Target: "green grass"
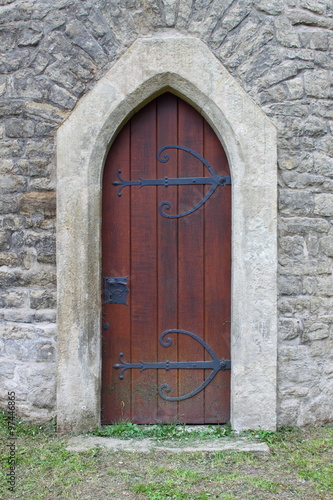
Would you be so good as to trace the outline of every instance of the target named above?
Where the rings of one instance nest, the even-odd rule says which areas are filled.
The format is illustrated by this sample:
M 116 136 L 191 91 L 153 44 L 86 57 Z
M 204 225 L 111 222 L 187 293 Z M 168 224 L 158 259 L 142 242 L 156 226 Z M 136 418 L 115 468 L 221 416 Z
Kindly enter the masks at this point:
M 208 425 L 204 429 L 188 431 L 186 424 L 169 424 L 145 426 L 135 424 L 126 421 L 122 421 L 113 425 L 106 425 L 95 429 L 93 434 L 99 436 L 112 436 L 126 439 L 131 438 L 137 438 L 137 439 L 149 437 L 159 440 L 171 439 L 186 440 L 194 439 L 219 438 L 230 436 L 232 433 L 230 425 Z
M 46 498 L 47 492 L 60 490 L 65 493 L 70 492 L 73 486 L 80 483 L 84 474 L 89 473 L 93 474 L 97 472 L 97 465 L 94 459 L 95 451 L 91 450 L 87 452 L 73 454 L 65 449 L 65 442 L 56 435 L 54 421 L 47 425 L 30 424 L 17 420 L 15 427 L 15 435 L 17 439 L 16 450 L 16 483 L 19 484 L 20 498 L 24 498 L 36 500 Z M 8 470 L 8 457 L 5 453 L 2 459 L 2 468 L 0 478 L 0 494 L 9 494 L 6 476 Z M 4 444 L 9 437 L 6 415 L 1 411 L 0 416 L 0 432 L 1 438 Z M 22 471 L 28 472 L 22 481 Z M 36 487 L 38 482 L 40 486 Z
M 147 485 L 143 484 L 140 484 L 133 486 L 133 491 L 137 493 L 143 493 L 147 499 L 152 500 L 162 500 L 166 499 L 179 500 L 189 500 L 188 494 L 178 489 L 176 483 L 172 481 L 168 481 L 164 483 L 152 483 Z M 196 500 L 208 500 L 212 496 L 208 493 L 201 492 L 191 497 L 191 499 Z
M 265 479 L 257 478 L 250 478 L 249 480 L 251 484 L 258 487 L 259 488 L 272 493 L 278 493 L 279 490 L 281 485 L 279 483 Z
M 16 493 L 8 493 L 6 478 L 8 457 L 3 455 L 0 482 L 0 497 L 24 500 L 53 500 L 57 499 L 82 500 L 111 498 L 115 500 L 126 498 L 133 500 L 153 500 L 174 499 L 209 500 L 213 499 L 226 500 L 333 500 L 333 425 L 303 429 L 281 429 L 276 433 L 260 430 L 246 432 L 244 436 L 267 441 L 271 451 L 268 456 L 246 452 L 213 452 L 173 453 L 158 451 L 147 453 L 114 452 L 103 449 L 95 449 L 78 453 L 65 450 L 68 437 L 56 435 L 54 421 L 48 425 L 28 424 L 17 420 L 15 435 L 17 439 Z M 97 434 L 121 435 L 124 439 L 130 437 L 152 437 L 158 439 L 173 439 L 180 443 L 193 438 L 207 439 L 212 434 L 206 434 L 207 429 L 188 434 L 185 426 L 174 425 L 145 427 L 123 422 L 113 426 L 104 427 Z M 0 440 L 5 443 L 9 436 L 6 419 L 0 412 Z M 220 436 L 214 434 L 219 427 L 212 426 L 214 438 L 226 435 L 233 439 L 230 428 L 221 426 Z
M 294 451 L 293 455 L 290 459 L 290 464 L 297 469 L 299 477 L 307 481 L 311 480 L 316 486 L 317 491 L 331 491 L 333 496 L 333 459 L 331 463 L 327 462 L 326 457 L 329 456 L 333 457 L 333 429 L 330 429 L 329 434 L 332 434 L 324 439 L 323 439 L 300 442 L 297 450 Z

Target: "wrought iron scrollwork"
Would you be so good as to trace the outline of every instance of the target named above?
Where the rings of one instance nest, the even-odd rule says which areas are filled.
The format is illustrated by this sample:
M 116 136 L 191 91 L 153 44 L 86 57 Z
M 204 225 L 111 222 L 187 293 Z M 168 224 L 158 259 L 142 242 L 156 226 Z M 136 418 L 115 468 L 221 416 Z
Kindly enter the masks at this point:
M 113 185 L 118 186 L 118 196 L 122 196 L 122 190 L 128 186 L 138 186 L 141 188 L 147 186 L 164 186 L 166 187 L 174 185 L 211 185 L 211 187 L 204 197 L 191 209 L 179 214 L 171 215 L 165 212 L 164 210 L 170 210 L 171 206 L 170 202 L 166 201 L 162 201 L 158 207 L 159 213 L 164 217 L 171 219 L 183 217 L 192 213 L 199 209 L 212 195 L 218 186 L 231 185 L 231 180 L 230 176 L 218 176 L 213 168 L 206 159 L 191 149 L 177 145 L 168 145 L 159 149 L 157 156 L 158 160 L 162 163 L 169 162 L 170 156 L 166 152 L 162 158 L 162 153 L 169 149 L 176 149 L 184 151 L 190 154 L 202 162 L 207 168 L 211 175 L 210 177 L 199 177 L 171 178 L 165 177 L 162 179 L 142 179 L 131 181 L 126 180 L 121 177 L 121 169 L 117 173 L 118 181 L 113 182 Z
M 160 337 L 159 341 L 162 347 L 170 347 L 172 344 L 172 339 L 167 336 L 173 333 L 182 334 L 189 336 L 201 344 L 205 348 L 212 358 L 212 361 L 197 361 L 181 362 L 169 361 L 152 363 L 139 361 L 139 363 L 128 363 L 123 360 L 124 353 L 119 353 L 118 358 L 120 363 L 113 365 L 113 368 L 120 369 L 119 378 L 124 379 L 124 372 L 129 369 L 139 369 L 143 371 L 147 369 L 163 369 L 167 370 L 174 369 L 211 369 L 212 371 L 206 380 L 198 387 L 191 392 L 182 396 L 170 397 L 164 393 L 168 393 L 172 390 L 168 384 L 163 384 L 158 387 L 159 394 L 164 400 L 171 401 L 181 401 L 196 395 L 204 389 L 214 378 L 219 371 L 232 369 L 230 360 L 220 359 L 218 357 L 210 347 L 199 337 L 193 333 L 183 330 L 175 329 L 171 329 L 163 332 Z

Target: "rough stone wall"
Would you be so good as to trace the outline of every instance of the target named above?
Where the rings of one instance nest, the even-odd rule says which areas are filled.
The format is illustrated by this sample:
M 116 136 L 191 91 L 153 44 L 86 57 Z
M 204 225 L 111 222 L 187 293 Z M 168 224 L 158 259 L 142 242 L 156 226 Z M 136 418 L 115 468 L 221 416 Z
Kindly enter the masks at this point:
M 333 353 L 332 330 L 333 283 L 332 276 L 333 241 L 333 184 L 332 97 L 333 6 L 330 0 L 32 0 L 0 0 L 0 111 L 1 115 L 0 230 L 0 399 L 6 400 L 7 389 L 16 391 L 18 412 L 31 418 L 48 418 L 55 414 L 55 355 L 56 337 L 55 298 L 55 134 L 58 126 L 68 116 L 80 97 L 84 95 L 136 38 L 160 30 L 176 30 L 201 38 L 248 93 L 270 117 L 278 130 L 279 184 L 280 188 L 279 253 L 279 424 L 299 425 L 333 419 Z

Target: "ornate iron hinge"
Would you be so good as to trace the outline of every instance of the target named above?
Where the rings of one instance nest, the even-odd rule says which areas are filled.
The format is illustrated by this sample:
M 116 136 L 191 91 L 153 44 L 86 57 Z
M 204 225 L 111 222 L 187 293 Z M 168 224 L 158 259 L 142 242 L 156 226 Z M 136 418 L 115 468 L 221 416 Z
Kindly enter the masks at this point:
M 120 353 L 118 356 L 120 363 L 112 366 L 115 368 L 120 369 L 119 378 L 123 380 L 124 376 L 123 373 L 129 369 L 139 369 L 143 371 L 147 369 L 163 369 L 167 370 L 174 369 L 211 369 L 212 371 L 209 376 L 201 385 L 191 392 L 183 396 L 174 397 L 170 397 L 164 394 L 163 391 L 167 393 L 171 390 L 169 384 L 163 384 L 158 387 L 159 396 L 168 401 L 181 401 L 189 398 L 201 392 L 213 379 L 220 370 L 231 370 L 231 361 L 222 359 L 220 360 L 211 348 L 199 337 L 191 332 L 176 329 L 172 329 L 163 332 L 160 337 L 159 342 L 164 347 L 168 347 L 172 345 L 172 339 L 169 337 L 165 339 L 166 335 L 173 333 L 188 335 L 200 343 L 208 352 L 211 356 L 212 360 L 204 361 L 176 362 L 169 361 L 152 363 L 139 361 L 139 363 L 127 363 L 122 360 L 124 354 Z
M 218 186 L 231 185 L 231 176 L 218 176 L 211 165 L 201 155 L 190 149 L 182 146 L 174 145 L 168 145 L 159 149 L 157 156 L 158 160 L 163 163 L 167 162 L 171 158 L 166 153 L 162 159 L 162 152 L 168 149 L 178 149 L 186 152 L 192 155 L 201 161 L 207 168 L 212 176 L 208 177 L 200 177 L 172 178 L 164 177 L 164 179 L 145 179 L 139 178 L 139 180 L 130 181 L 123 179 L 120 175 L 122 171 L 118 169 L 117 176 L 119 181 L 112 182 L 114 186 L 119 186 L 118 192 L 118 196 L 122 195 L 121 190 L 128 186 L 140 186 L 140 188 L 147 186 L 163 186 L 167 187 L 173 185 L 211 185 L 211 187 L 207 193 L 200 202 L 196 204 L 193 208 L 180 214 L 170 215 L 164 212 L 163 211 L 163 207 L 167 210 L 171 209 L 171 204 L 167 201 L 161 202 L 158 207 L 159 213 L 164 217 L 172 219 L 183 217 L 194 212 L 202 206 L 212 195 Z

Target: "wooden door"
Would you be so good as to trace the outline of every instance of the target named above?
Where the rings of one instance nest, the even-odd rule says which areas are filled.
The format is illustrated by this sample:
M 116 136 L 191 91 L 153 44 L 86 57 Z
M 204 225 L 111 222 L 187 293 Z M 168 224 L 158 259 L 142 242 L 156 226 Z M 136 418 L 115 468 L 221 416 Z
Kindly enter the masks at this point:
M 103 184 L 103 287 L 106 282 L 102 317 L 103 331 L 102 422 L 111 423 L 125 419 L 138 423 L 224 423 L 229 420 L 230 394 L 230 365 L 222 363 L 217 371 L 207 364 L 215 357 L 215 369 L 219 360 L 230 360 L 230 285 L 231 263 L 231 195 L 230 176 L 226 155 L 213 130 L 195 109 L 171 93 L 165 93 L 137 112 L 123 128 L 113 144 L 106 160 Z M 221 179 L 218 185 L 203 183 L 202 178 L 212 179 L 212 173 Z M 140 188 L 140 179 L 152 181 Z M 199 390 L 207 379 L 214 376 L 204 389 Z M 202 199 L 212 191 L 212 195 L 203 203 Z M 200 157 L 212 167 L 210 172 Z M 192 179 L 183 185 L 179 179 Z M 164 146 L 175 146 L 160 151 Z

